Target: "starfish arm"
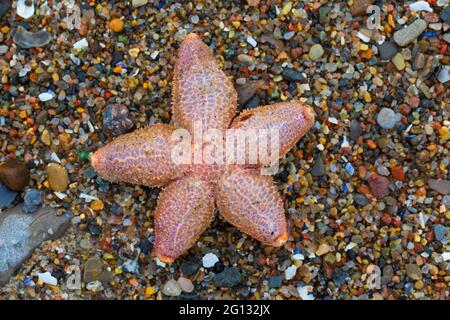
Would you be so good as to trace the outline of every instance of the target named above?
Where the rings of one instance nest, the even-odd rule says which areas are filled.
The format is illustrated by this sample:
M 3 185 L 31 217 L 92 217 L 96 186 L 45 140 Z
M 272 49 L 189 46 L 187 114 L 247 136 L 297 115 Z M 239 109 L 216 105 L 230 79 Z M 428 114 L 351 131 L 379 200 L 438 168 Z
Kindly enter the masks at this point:
M 220 178 L 215 196 L 217 205 L 222 216 L 229 222 L 244 232 L 265 244 L 276 246 L 281 246 L 287 239 L 287 225 L 282 200 L 276 189 L 270 176 L 263 176 L 259 174 L 259 170 L 251 169 L 245 169 L 241 167 L 232 167 Z
M 210 224 L 213 218 L 214 210 L 214 199 L 211 185 L 195 175 L 188 175 L 170 184 L 162 193 L 159 198 L 157 208 L 155 212 L 155 240 L 154 253 L 161 261 L 169 263 L 172 262 L 179 256 L 186 252 L 195 242 Z
M 97 150 L 91 157 L 91 163 L 101 178 L 105 179 L 112 182 L 121 182 L 139 184 L 152 187 L 163 186 L 172 181 L 184 175 L 187 170 L 187 166 L 172 162 L 171 151 L 176 142 L 170 138 L 175 128 L 172 126 L 164 124 L 155 124 L 125 135 L 120 136 L 110 143 Z
M 192 133 L 195 124 L 201 124 L 204 129 L 226 129 L 229 125 L 235 115 L 237 108 L 237 93 L 230 78 L 221 70 L 212 53 L 211 49 L 205 44 L 201 40 L 196 34 L 189 34 L 183 41 L 179 50 L 178 58 L 175 65 L 173 83 L 173 92 L 172 97 L 174 122 L 176 126 L 182 127 L 187 129 Z
M 259 139 L 264 130 L 276 130 L 278 133 L 279 145 L 278 152 L 279 158 L 282 158 L 312 126 L 315 118 L 312 108 L 297 100 L 264 106 L 253 109 L 246 110 L 236 117 L 231 125 L 231 129 L 256 130 L 256 134 Z

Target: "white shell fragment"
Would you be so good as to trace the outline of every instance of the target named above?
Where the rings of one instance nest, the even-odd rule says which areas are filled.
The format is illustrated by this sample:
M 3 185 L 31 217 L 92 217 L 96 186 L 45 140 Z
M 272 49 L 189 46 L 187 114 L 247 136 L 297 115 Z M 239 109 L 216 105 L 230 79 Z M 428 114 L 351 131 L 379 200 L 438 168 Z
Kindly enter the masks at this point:
M 34 14 L 35 11 L 34 0 L 33 0 L 31 5 L 29 7 L 26 3 L 26 0 L 18 0 L 17 7 L 17 14 L 21 17 L 25 19 L 27 19 L 31 18 Z
M 422 11 L 433 12 L 433 10 L 430 6 L 428 2 L 424 1 L 418 1 L 409 5 L 411 11 Z

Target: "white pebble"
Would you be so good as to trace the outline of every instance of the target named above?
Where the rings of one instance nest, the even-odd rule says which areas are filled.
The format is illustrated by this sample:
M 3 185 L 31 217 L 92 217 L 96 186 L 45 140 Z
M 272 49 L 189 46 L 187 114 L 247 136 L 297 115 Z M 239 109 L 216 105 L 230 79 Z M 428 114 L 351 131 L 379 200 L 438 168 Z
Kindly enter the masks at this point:
M 313 287 L 311 286 L 300 286 L 296 288 L 302 300 L 315 300 L 315 299 L 312 293 L 313 289 Z
M 444 252 L 442 255 L 444 261 L 446 261 L 450 260 L 450 252 Z
M 294 254 L 292 257 L 294 260 L 299 261 L 303 261 L 305 258 L 303 254 L 299 253 L 298 254 Z
M 370 41 L 370 37 L 368 37 L 364 34 L 360 32 L 358 32 L 357 35 L 362 41 L 368 43 Z
M 204 269 L 205 268 L 210 268 L 214 266 L 219 260 L 217 256 L 216 255 L 212 253 L 209 253 L 204 256 L 203 255 L 202 261 Z
M 163 262 L 158 258 L 155 259 L 157 266 L 164 268 L 165 266 L 166 268 L 166 263 Z
M 347 251 L 352 249 L 357 246 L 357 244 L 353 242 L 351 242 L 345 247 L 344 251 Z
M 401 117 L 399 114 L 395 113 L 392 109 L 388 108 L 382 108 L 378 114 L 377 117 L 377 121 L 380 126 L 385 129 L 391 129 L 400 121 Z
M 59 283 L 58 282 L 56 278 L 52 276 L 50 272 L 47 272 L 43 273 L 39 273 L 38 276 L 39 280 L 40 280 L 47 284 L 55 286 Z
M 31 18 L 34 14 L 35 10 L 34 1 L 32 2 L 30 6 L 29 7 L 26 3 L 26 0 L 18 0 L 17 7 L 17 14 L 21 17 L 25 19 L 27 19 Z
M 251 37 L 247 37 L 247 42 L 254 47 L 258 46 L 257 45 L 257 43 L 255 39 Z
M 39 96 L 40 101 L 45 102 L 51 100 L 55 97 L 55 94 L 51 92 L 43 92 L 45 93 L 41 93 Z
M 295 265 L 292 265 L 286 269 L 285 272 L 285 279 L 288 280 L 292 279 L 296 274 L 297 268 Z
M 438 80 L 442 83 L 445 83 L 450 80 L 450 66 L 446 65 L 441 70 L 438 76 Z
M 409 5 L 411 11 L 422 11 L 433 12 L 433 10 L 430 6 L 428 2 L 424 1 L 418 1 Z
M 348 142 L 347 136 L 344 135 L 343 137 L 343 141 L 341 145 L 341 148 L 346 148 L 350 147 L 349 140 Z
M 175 297 L 175 296 L 179 296 L 181 294 L 182 290 L 179 284 L 173 279 L 171 279 L 165 284 L 162 291 L 165 295 Z
M 151 58 L 154 60 L 158 57 L 159 53 L 159 51 L 153 51 L 151 54 Z
M 104 289 L 102 283 L 98 280 L 97 280 L 89 282 L 86 286 L 86 289 L 93 292 L 97 292 L 102 290 Z
M 74 43 L 73 48 L 77 50 L 81 50 L 89 47 L 89 45 L 86 39 L 87 38 L 84 38 L 78 41 L 79 42 Z
M 59 192 L 54 192 L 54 193 L 58 198 L 62 200 L 63 199 L 67 197 L 67 195 L 63 193 Z

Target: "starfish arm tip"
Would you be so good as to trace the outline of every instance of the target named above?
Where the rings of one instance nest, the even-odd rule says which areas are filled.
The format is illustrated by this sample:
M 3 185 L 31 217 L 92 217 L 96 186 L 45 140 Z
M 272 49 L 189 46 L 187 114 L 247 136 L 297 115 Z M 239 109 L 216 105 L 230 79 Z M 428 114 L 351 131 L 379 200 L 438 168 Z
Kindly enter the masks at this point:
M 285 231 L 272 243 L 269 244 L 275 247 L 280 247 L 284 245 L 287 242 L 288 238 L 288 233 L 289 232 Z
M 175 258 L 163 255 L 159 253 L 155 253 L 155 255 L 160 261 L 164 263 L 169 264 L 173 263 L 175 260 Z
M 186 36 L 183 41 L 196 40 L 200 40 L 200 36 L 198 34 L 194 33 L 190 33 L 187 35 Z

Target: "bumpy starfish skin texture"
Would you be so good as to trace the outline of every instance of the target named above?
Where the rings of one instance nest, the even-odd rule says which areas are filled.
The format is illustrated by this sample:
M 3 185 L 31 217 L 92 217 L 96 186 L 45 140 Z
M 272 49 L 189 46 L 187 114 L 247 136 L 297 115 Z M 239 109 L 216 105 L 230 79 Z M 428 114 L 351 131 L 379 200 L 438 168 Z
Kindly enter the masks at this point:
M 193 127 L 195 123 L 201 123 L 204 128 L 226 129 L 235 115 L 237 108 L 237 93 L 233 86 L 232 80 L 220 68 L 213 56 L 211 49 L 203 43 L 197 35 L 193 34 L 189 34 L 182 43 L 179 51 L 174 73 L 173 95 L 172 93 L 173 104 L 174 122 L 177 126 L 185 128 L 192 132 Z
M 189 167 L 182 165 L 178 165 L 172 162 L 171 157 L 171 151 L 176 141 L 171 140 L 172 132 L 176 129 L 172 126 L 163 124 L 155 124 L 135 131 L 131 133 L 120 136 L 112 142 L 96 151 L 91 157 L 91 162 L 99 175 L 113 182 L 123 182 L 143 185 L 152 187 L 157 186 L 164 186 L 174 180 L 183 176 Z
M 314 115 L 311 107 L 307 107 L 298 101 L 295 100 L 246 110 L 234 119 L 231 128 L 244 130 L 249 129 L 264 130 L 277 129 L 279 136 L 279 158 L 283 157 L 310 128 L 310 124 L 314 123 Z M 266 165 L 269 163 L 262 163 Z
M 194 175 L 188 175 L 176 181 L 163 190 L 158 200 L 158 206 L 155 212 L 155 232 L 157 236 L 155 239 L 155 254 L 163 261 L 171 261 L 189 249 L 209 225 L 212 221 L 214 210 L 214 198 L 211 184 Z
M 175 128 L 185 128 L 194 136 L 194 127 L 200 122 L 204 129 L 219 129 L 225 136 L 228 130 L 255 130 L 257 139 L 261 138 L 263 129 L 275 129 L 279 134 L 279 157 L 284 156 L 311 127 L 315 121 L 312 109 L 297 100 L 252 109 L 243 112 L 232 121 L 236 111 L 236 93 L 231 80 L 220 69 L 209 47 L 195 34 L 189 34 L 181 45 L 175 66 L 172 103 L 174 125 L 153 125 L 129 134 L 124 135 L 96 151 L 91 157 L 92 164 L 102 178 L 110 181 L 131 183 L 149 186 L 167 186 L 160 195 L 155 213 L 155 238 L 154 253 L 161 261 L 172 262 L 190 248 L 210 224 L 213 218 L 215 205 L 226 220 L 244 232 L 267 245 L 280 246 L 288 239 L 287 223 L 282 200 L 271 177 L 261 175 L 259 168 L 270 164 L 263 161 L 250 164 L 197 163 L 188 165 L 177 165 L 170 157 L 176 141 L 171 140 L 170 136 Z M 209 144 L 196 145 L 192 143 L 204 151 Z
M 237 167 L 231 167 L 220 179 L 216 196 L 217 205 L 222 216 L 229 222 L 237 227 L 242 231 L 262 242 L 269 245 L 280 246 L 287 237 L 287 228 L 282 199 L 278 193 L 271 177 L 261 175 L 259 169 L 248 169 Z

